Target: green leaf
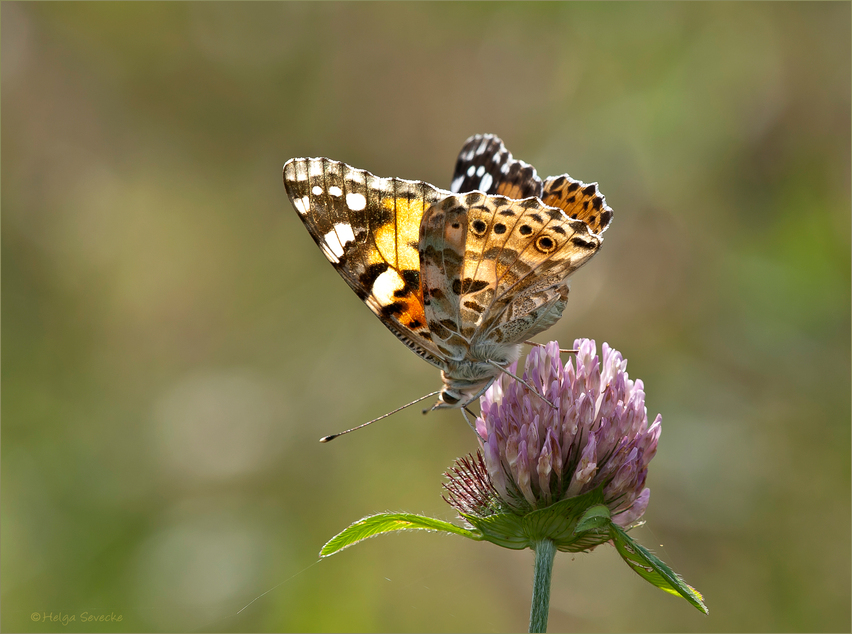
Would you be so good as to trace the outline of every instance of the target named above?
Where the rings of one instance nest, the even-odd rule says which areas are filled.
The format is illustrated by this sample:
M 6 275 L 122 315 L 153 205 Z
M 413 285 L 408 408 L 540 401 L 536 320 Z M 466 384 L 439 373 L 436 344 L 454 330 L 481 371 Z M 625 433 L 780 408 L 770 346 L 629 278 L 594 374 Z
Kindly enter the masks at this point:
M 611 513 L 609 509 L 606 505 L 596 505 L 588 510 L 580 519 L 574 529 L 575 534 L 585 531 L 591 530 L 608 529 L 611 518 Z
M 379 534 L 402 530 L 415 530 L 442 531 L 456 534 L 476 540 L 483 539 L 478 534 L 444 521 L 414 514 L 402 513 L 384 513 L 366 517 L 351 525 L 328 541 L 320 551 L 320 557 L 327 557 L 356 543 Z
M 531 543 L 524 530 L 524 517 L 510 512 L 505 513 L 499 513 L 484 517 L 462 514 L 464 518 L 474 526 L 481 534 L 480 538 L 506 548 L 520 550 L 530 547 Z
M 674 571 L 647 549 L 636 542 L 620 527 L 614 523 L 610 523 L 610 534 L 619 553 L 632 569 L 649 582 L 659 588 L 672 594 L 681 596 L 703 613 L 708 614 L 709 610 L 703 602 L 703 596 L 696 590 L 684 582 Z

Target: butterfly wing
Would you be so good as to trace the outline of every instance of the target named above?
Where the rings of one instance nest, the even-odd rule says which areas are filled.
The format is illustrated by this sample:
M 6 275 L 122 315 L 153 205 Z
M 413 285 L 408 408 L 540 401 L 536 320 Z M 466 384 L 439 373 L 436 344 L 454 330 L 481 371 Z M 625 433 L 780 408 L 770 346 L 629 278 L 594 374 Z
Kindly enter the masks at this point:
M 425 210 L 449 193 L 425 183 L 393 178 L 381 178 L 343 163 L 323 158 L 299 158 L 288 161 L 284 167 L 284 183 L 291 202 L 311 235 L 333 266 L 355 292 L 391 331 L 414 352 L 437 367 L 442 367 L 441 354 L 433 342 L 426 320 L 420 283 L 420 266 L 418 250 L 420 221 Z
M 491 134 L 471 136 L 465 143 L 457 160 L 450 190 L 456 193 L 464 193 L 476 190 L 489 194 L 500 195 L 518 199 L 541 195 L 542 185 L 534 167 L 522 161 L 516 160 L 506 148 L 501 139 Z
M 537 198 L 518 200 L 472 192 L 447 198 L 426 210 L 421 225 L 421 270 L 426 316 L 436 344 L 450 358 L 461 358 L 469 349 L 491 344 L 508 345 L 520 342 L 546 329 L 558 320 L 567 301 L 568 290 L 566 278 L 595 254 L 603 239 L 592 233 L 583 221 L 571 219 L 560 209 L 546 206 Z
M 467 255 L 465 246 L 468 227 L 467 217 L 468 208 L 463 197 L 449 196 L 426 211 L 421 222 L 419 245 L 420 249 L 421 281 L 426 319 L 435 344 L 448 359 L 462 360 L 468 355 L 469 341 L 464 335 L 465 316 L 461 309 L 463 274 Z M 466 196 L 484 197 L 479 193 Z
M 500 138 L 490 134 L 471 136 L 465 143 L 458 157 L 452 181 L 451 192 L 464 193 L 476 190 L 493 195 L 503 195 L 517 200 L 534 196 L 538 197 L 548 206 L 560 208 L 570 217 L 584 221 L 592 233 L 600 234 L 605 231 L 612 217 L 611 209 L 607 212 L 605 200 L 597 189 L 597 183 L 586 184 L 571 178 L 568 174 L 549 177 L 542 183 L 534 168 L 525 162 L 514 159 Z
M 475 339 L 499 341 L 522 341 L 548 328 L 560 318 L 568 297 L 567 278 L 597 252 L 603 240 L 601 233 L 592 230 L 592 214 L 595 226 L 607 226 L 613 213 L 595 187 L 584 194 L 589 210 L 595 209 L 594 201 L 599 201 L 599 206 L 593 215 L 590 210 L 583 218 L 571 218 L 560 208 L 549 206 L 536 198 L 522 201 L 499 213 L 480 239 L 485 242 L 484 253 L 495 252 L 497 282 L 493 297 L 487 306 L 487 315 L 477 329 Z M 482 222 L 487 224 L 488 214 L 481 211 Z M 477 218 L 471 218 L 472 227 Z M 507 226 L 504 231 L 499 224 Z
M 605 198 L 598 190 L 597 183 L 587 184 L 573 179 L 566 174 L 558 176 L 552 176 L 547 178 L 544 183 L 541 198 L 545 205 L 562 209 L 569 218 L 581 220 L 587 226 L 590 232 L 599 235 L 607 229 L 612 218 L 612 211 L 606 204 Z

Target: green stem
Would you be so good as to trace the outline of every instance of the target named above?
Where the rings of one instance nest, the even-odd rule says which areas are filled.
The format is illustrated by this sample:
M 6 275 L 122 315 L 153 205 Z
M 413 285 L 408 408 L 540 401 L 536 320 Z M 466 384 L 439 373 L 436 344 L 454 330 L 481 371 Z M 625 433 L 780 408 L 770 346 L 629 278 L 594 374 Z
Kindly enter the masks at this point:
M 535 559 L 534 580 L 529 629 L 529 633 L 546 633 L 549 611 L 549 604 L 551 588 L 552 569 L 556 551 L 555 543 L 547 538 L 535 543 L 534 549 L 536 554 Z

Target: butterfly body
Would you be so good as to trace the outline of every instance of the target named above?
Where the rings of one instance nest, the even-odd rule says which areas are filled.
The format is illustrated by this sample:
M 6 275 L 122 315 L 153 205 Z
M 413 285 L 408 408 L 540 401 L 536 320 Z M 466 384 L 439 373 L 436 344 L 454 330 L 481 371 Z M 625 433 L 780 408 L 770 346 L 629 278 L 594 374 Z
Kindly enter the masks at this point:
M 522 342 L 554 324 L 560 318 L 568 297 L 567 276 L 597 252 L 612 213 L 594 185 L 579 183 L 566 175 L 541 182 L 530 165 L 514 160 L 497 137 L 478 135 L 467 140 L 457 163 L 451 192 L 423 182 L 381 177 L 326 158 L 291 159 L 284 165 L 284 182 L 289 198 L 318 246 L 354 291 L 380 319 L 410 349 L 441 370 L 443 385 L 436 408 L 461 408 L 479 397 L 503 370 L 519 357 Z

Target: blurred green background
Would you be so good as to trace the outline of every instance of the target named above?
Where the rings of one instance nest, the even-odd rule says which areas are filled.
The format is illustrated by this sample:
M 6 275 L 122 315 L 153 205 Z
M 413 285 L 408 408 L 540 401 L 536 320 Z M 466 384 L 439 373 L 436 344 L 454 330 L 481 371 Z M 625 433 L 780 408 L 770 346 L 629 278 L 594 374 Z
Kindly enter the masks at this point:
M 710 617 L 641 581 L 610 548 L 556 559 L 550 631 L 849 631 L 850 611 L 850 3 L 528 4 L 2 3 L 2 416 L 2 626 L 5 631 L 515 631 L 527 629 L 533 555 L 427 533 L 378 538 L 316 564 L 321 544 L 352 521 L 377 511 L 402 510 L 453 519 L 441 496 L 442 471 L 476 445 L 458 413 L 406 411 L 370 429 L 323 446 L 316 439 L 369 419 L 440 386 L 438 372 L 402 347 L 351 293 L 313 243 L 285 197 L 280 167 L 293 156 L 327 156 L 382 175 L 424 180 L 447 188 L 458 151 L 469 134 L 493 131 L 543 175 L 563 173 L 599 183 L 616 215 L 600 254 L 574 277 L 566 316 L 541 339 L 608 341 L 627 356 L 632 376 L 645 379 L 650 414 L 663 413 L 663 436 L 648 478 L 652 500 L 638 537 L 705 594 Z M 120 622 L 80 623 L 82 613 L 123 616 Z M 76 623 L 44 622 L 44 615 L 76 615 Z

